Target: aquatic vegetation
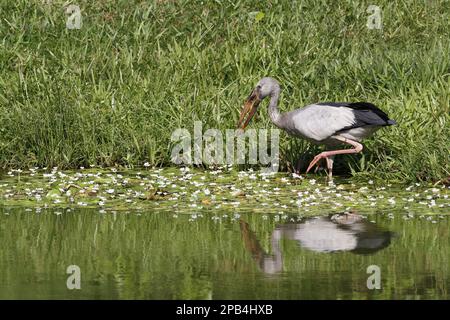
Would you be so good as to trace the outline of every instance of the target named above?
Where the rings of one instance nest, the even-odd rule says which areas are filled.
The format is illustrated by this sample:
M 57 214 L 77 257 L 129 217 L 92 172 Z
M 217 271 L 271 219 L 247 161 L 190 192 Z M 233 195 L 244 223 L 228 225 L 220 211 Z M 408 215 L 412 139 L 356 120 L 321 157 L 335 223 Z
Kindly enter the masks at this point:
M 251 212 L 266 214 L 299 214 L 307 216 L 352 211 L 363 213 L 392 212 L 400 212 L 406 214 L 446 214 L 450 212 L 450 188 L 446 186 L 426 183 L 415 183 L 407 186 L 401 185 L 385 184 L 379 181 L 362 184 L 343 179 L 335 179 L 333 184 L 327 183 L 325 178 L 311 179 L 304 176 L 292 175 L 285 173 L 265 173 L 253 170 L 237 171 L 230 167 L 219 167 L 212 170 L 189 169 L 184 167 L 152 169 L 147 167 L 140 170 L 127 170 L 92 168 L 62 171 L 56 168 L 50 169 L 10 170 L 0 180 L 0 204 L 4 207 L 22 206 L 36 210 L 48 208 L 75 208 L 80 207 L 97 208 L 100 212 L 113 211 L 167 211 L 173 214 L 212 212 L 228 212 L 235 215 Z

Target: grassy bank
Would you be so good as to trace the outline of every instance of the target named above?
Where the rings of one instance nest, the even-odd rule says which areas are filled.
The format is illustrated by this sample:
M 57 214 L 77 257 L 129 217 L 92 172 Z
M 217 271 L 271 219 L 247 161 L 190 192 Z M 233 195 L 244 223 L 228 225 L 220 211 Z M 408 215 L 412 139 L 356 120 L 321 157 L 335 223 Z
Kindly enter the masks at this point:
M 348 158 L 340 164 L 346 169 L 349 164 L 357 176 L 407 181 L 440 179 L 450 174 L 450 19 L 449 1 L 376 1 L 382 10 L 383 29 L 367 29 L 367 8 L 372 2 L 332 1 L 270 1 L 263 6 L 257 1 L 131 1 L 77 1 L 82 17 L 81 30 L 66 29 L 65 1 L 57 1 L 47 4 L 37 1 L 2 1 L 0 8 L 0 167 L 58 166 L 67 168 L 93 164 L 109 166 L 118 164 L 133 166 L 148 162 L 153 165 L 170 165 L 170 137 L 174 129 L 184 127 L 191 131 L 195 120 L 201 120 L 204 128 L 234 128 L 243 99 L 261 76 L 275 76 L 284 85 L 280 108 L 285 111 L 317 101 L 372 101 L 398 122 L 398 126 L 380 130 L 374 139 L 367 140 L 363 156 Z M 281 158 L 284 169 L 302 153 L 312 154 L 317 148 L 282 134 Z M 271 127 L 266 113 L 262 112 L 253 127 Z

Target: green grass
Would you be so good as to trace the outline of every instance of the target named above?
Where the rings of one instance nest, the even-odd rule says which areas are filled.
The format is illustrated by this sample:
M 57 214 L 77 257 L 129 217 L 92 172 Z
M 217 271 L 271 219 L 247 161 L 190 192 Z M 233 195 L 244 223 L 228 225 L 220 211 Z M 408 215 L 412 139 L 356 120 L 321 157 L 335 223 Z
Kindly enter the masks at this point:
M 83 1 L 75 1 L 82 11 L 83 25 L 80 30 L 67 30 L 63 0 L 42 4 L 42 1 L 1 1 L 0 9 L 0 167 L 56 166 L 69 168 L 92 164 L 107 166 L 117 165 L 136 166 L 148 161 L 153 165 L 170 165 L 171 134 L 175 128 L 184 127 L 192 132 L 194 120 L 202 120 L 204 128 L 234 128 L 243 100 L 260 77 L 272 75 L 284 85 L 280 108 L 285 111 L 318 101 L 353 101 L 366 100 L 377 104 L 398 122 L 398 126 L 383 129 L 366 142 L 364 155 L 342 159 L 338 166 L 350 167 L 355 176 L 405 181 L 442 179 L 450 174 L 450 155 L 450 38 L 449 1 L 376 1 L 382 10 L 383 30 L 370 30 L 366 27 L 368 2 L 340 1 L 269 1 L 264 5 L 259 1 Z M 301 154 L 318 152 L 317 148 L 283 134 L 281 149 L 282 168 L 286 168 Z M 271 127 L 267 114 L 263 111 L 253 127 Z M 254 11 L 265 12 L 255 18 Z

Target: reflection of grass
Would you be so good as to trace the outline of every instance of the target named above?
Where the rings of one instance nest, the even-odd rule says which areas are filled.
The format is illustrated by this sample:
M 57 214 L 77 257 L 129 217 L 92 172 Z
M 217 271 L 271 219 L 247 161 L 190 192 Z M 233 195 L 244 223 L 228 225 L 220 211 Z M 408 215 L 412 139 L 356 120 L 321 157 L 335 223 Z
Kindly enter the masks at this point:
M 6 216 L 0 211 L 0 241 L 2 245 L 0 256 L 1 298 L 73 298 L 204 299 L 210 297 L 217 299 L 297 299 L 350 298 L 354 299 L 381 298 L 449 298 L 449 241 L 449 219 L 442 219 L 437 225 L 417 217 L 406 222 L 397 215 L 393 221 L 377 215 L 377 224 L 398 234 L 390 246 L 372 255 L 357 255 L 350 253 L 320 254 L 303 249 L 291 240 L 281 240 L 284 275 L 263 277 L 244 244 L 237 219 L 223 218 L 221 222 L 216 222 L 208 215 L 189 222 L 187 217 L 174 218 L 165 214 L 100 214 L 88 209 L 83 209 L 57 216 L 48 211 L 39 215 L 13 210 Z M 270 252 L 270 236 L 278 222 L 273 221 L 273 215 L 266 221 L 259 215 L 242 215 L 256 235 L 265 251 Z M 67 276 L 64 271 L 71 264 L 79 265 L 82 273 L 82 290 L 69 292 L 65 286 Z M 382 273 L 382 290 L 373 292 L 366 289 L 366 267 L 372 264 L 380 266 Z
M 445 214 L 450 206 L 449 189 L 424 183 L 407 186 L 399 185 L 386 185 L 373 182 L 363 186 L 340 179 L 335 179 L 335 185 L 326 184 L 324 178 L 319 180 L 298 178 L 282 173 L 267 175 L 252 171 L 240 171 L 221 169 L 215 171 L 193 170 L 186 172 L 175 168 L 161 169 L 115 171 L 95 168 L 81 170 L 63 171 L 54 170 L 50 171 L 37 170 L 21 172 L 21 183 L 17 181 L 17 173 L 11 172 L 0 180 L 0 204 L 5 207 L 18 206 L 40 209 L 48 207 L 61 208 L 90 207 L 105 211 L 118 210 L 122 211 L 154 209 L 180 213 L 211 212 L 244 212 L 288 214 L 307 216 L 328 214 L 332 212 L 354 211 L 366 214 L 399 210 L 405 214 Z
M 156 2 L 76 1 L 82 10 L 83 24 L 82 30 L 66 30 L 61 0 L 45 6 L 40 0 L 0 3 L 3 21 L 0 36 L 3 40 L 0 58 L 0 120 L 2 124 L 0 139 L 0 165 L 17 167 L 48 166 L 75 167 L 80 165 L 99 164 L 103 165 L 170 164 L 170 135 L 175 128 L 184 127 L 192 131 L 194 120 L 202 120 L 205 128 L 233 128 L 243 99 L 257 80 L 264 75 L 276 76 L 285 87 L 280 108 L 287 110 L 318 101 L 368 100 L 378 104 L 400 124 L 378 132 L 375 139 L 367 141 L 364 156 L 349 158 L 352 169 L 365 175 L 402 180 L 437 179 L 449 175 L 449 110 L 450 28 L 446 0 L 429 3 L 377 1 L 382 10 L 383 30 L 367 30 L 367 8 L 360 4 L 327 2 L 318 6 L 315 1 L 285 2 L 262 8 L 264 14 L 253 14 L 257 8 L 252 1 L 231 2 L 161 1 Z M 293 162 L 303 151 L 316 152 L 305 142 L 295 142 L 283 134 L 281 147 L 283 166 Z M 253 127 L 270 127 L 267 115 L 262 111 L 262 121 L 255 121 Z

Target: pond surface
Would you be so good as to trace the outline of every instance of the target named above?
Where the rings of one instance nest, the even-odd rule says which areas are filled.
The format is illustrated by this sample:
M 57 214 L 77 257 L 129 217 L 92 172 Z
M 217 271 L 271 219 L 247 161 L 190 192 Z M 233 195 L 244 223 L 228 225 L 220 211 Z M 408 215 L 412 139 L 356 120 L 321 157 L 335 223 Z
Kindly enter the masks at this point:
M 365 184 L 354 184 L 343 180 L 331 185 L 316 177 L 317 181 L 280 174 L 268 177 L 249 172 L 224 173 L 148 170 L 140 172 L 97 172 L 93 169 L 68 172 L 41 170 L 4 174 L 0 182 L 0 299 L 439 299 L 450 299 L 450 205 L 448 187 L 420 184 L 407 186 L 385 185 L 370 181 Z M 73 265 L 79 266 L 81 289 L 69 290 L 67 268 Z M 380 289 L 370 288 L 379 267 Z

